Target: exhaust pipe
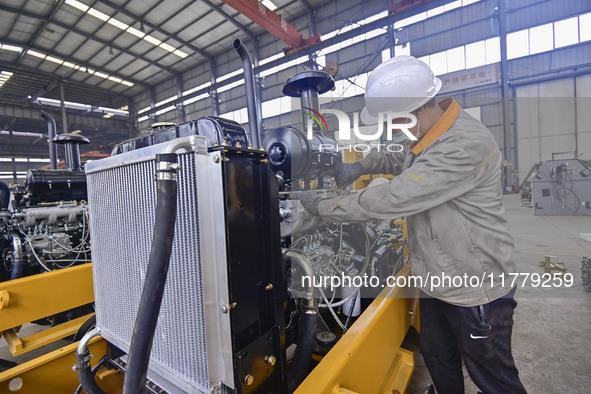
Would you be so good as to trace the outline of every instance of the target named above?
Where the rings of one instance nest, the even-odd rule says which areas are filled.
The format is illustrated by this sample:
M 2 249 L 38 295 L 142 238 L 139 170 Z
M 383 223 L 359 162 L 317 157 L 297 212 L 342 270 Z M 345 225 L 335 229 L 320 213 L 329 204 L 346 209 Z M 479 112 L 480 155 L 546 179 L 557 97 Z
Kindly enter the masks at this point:
M 255 81 L 252 60 L 247 50 L 239 38 L 233 41 L 233 49 L 236 50 L 241 58 L 244 71 L 248 116 L 248 120 L 250 132 L 250 142 L 253 148 L 258 149 L 261 145 L 261 131 L 258 127 L 257 99 L 255 91 Z
M 58 164 L 57 147 L 53 141 L 56 135 L 56 125 L 55 121 L 48 113 L 44 111 L 40 111 L 41 116 L 47 121 L 48 135 L 49 145 L 49 149 L 50 169 L 54 170 L 58 168 Z

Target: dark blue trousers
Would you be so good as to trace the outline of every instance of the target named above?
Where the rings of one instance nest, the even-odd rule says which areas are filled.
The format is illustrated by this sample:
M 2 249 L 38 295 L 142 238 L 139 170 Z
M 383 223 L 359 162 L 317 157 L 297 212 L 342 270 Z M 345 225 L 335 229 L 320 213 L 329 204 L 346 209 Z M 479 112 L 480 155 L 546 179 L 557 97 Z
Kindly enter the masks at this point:
M 517 304 L 513 297 L 514 289 L 505 297 L 480 306 L 468 307 L 456 306 L 430 297 L 423 293 L 420 302 L 420 346 L 426 364 L 438 394 L 457 394 L 464 393 L 464 382 L 462 368 L 462 359 L 471 378 L 484 394 L 500 394 L 527 393 L 520 381 L 511 351 L 511 339 L 513 323 L 513 311 Z

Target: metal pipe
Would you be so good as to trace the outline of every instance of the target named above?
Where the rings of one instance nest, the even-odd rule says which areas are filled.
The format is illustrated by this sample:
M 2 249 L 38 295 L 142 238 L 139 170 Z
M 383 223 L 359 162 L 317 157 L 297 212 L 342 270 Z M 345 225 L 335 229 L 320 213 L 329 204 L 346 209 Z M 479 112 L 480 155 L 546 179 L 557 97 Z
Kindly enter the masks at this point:
M 63 81 L 59 80 L 60 97 L 60 101 L 62 120 L 62 133 L 65 133 L 64 134 L 68 132 L 67 117 L 65 103 L 65 95 L 64 90 Z
M 249 129 L 251 138 L 250 137 L 250 142 L 253 148 L 257 149 L 261 147 L 260 140 L 260 131 L 258 128 L 257 104 L 256 106 L 257 100 L 255 90 L 255 81 L 252 62 L 250 55 L 240 39 L 236 39 L 233 43 L 233 47 L 241 58 L 244 71 L 248 116 Z
M 71 142 L 73 143 L 68 143 L 64 144 L 65 154 L 65 161 L 67 169 L 73 171 L 77 171 L 81 170 L 81 161 L 80 156 L 79 147 L 78 143 Z
M 103 390 L 102 391 L 96 382 L 90 366 L 90 360 L 91 356 L 88 348 L 88 344 L 92 338 L 100 335 L 98 328 L 94 328 L 94 329 L 86 333 L 80 341 L 75 355 L 76 359 L 76 363 L 74 368 L 77 372 L 80 383 L 84 391 L 89 394 L 105 394 Z
M 46 120 L 48 129 L 49 150 L 50 168 L 53 169 L 57 169 L 58 165 L 57 147 L 53 140 L 56 135 L 56 125 L 55 121 L 48 113 L 44 111 L 40 111 L 41 116 Z
M 16 234 L 12 234 L 11 237 L 12 238 L 13 254 L 12 270 L 11 271 L 10 280 L 17 279 L 23 276 L 24 270 L 24 265 L 25 267 L 22 251 L 22 243 L 20 237 Z
M 312 265 L 308 258 L 302 253 L 291 250 L 284 250 L 283 255 L 286 260 L 290 262 L 292 267 L 296 267 L 302 272 L 302 276 L 306 276 L 310 278 L 314 278 L 314 270 Z M 309 301 L 308 302 L 307 306 L 311 308 L 317 307 L 315 293 L 315 289 L 313 285 L 312 281 L 310 281 L 310 285 L 302 291 L 309 296 L 305 298 Z

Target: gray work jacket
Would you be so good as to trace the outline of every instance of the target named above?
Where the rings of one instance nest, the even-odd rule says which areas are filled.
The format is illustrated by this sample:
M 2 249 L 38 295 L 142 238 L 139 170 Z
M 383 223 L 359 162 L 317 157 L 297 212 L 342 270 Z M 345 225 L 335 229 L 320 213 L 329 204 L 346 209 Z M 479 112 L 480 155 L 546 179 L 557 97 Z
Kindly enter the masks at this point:
M 445 110 L 444 114 L 412 150 L 402 167 L 393 153 L 373 152 L 360 161 L 366 172 L 397 175 L 390 181 L 355 194 L 321 201 L 318 208 L 321 217 L 329 221 L 345 222 L 407 218 L 413 276 L 421 277 L 415 285 L 431 296 L 455 305 L 472 306 L 486 303 L 506 295 L 511 289 L 507 283 L 510 273 L 516 270 L 512 257 L 514 245 L 513 239 L 506 226 L 500 181 L 502 157 L 495 139 L 485 126 L 462 110 L 453 99 L 447 99 L 438 104 Z M 432 276 L 438 276 L 442 284 Z M 446 276 L 450 278 L 449 284 L 445 280 Z M 504 275 L 504 286 L 500 283 Z

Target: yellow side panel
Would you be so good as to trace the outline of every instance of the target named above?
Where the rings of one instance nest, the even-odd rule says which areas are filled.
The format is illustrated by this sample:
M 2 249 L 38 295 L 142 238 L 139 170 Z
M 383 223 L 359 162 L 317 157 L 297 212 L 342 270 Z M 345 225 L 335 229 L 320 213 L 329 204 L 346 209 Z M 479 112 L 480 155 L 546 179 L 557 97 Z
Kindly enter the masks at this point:
M 412 353 L 399 348 L 414 318 L 418 299 L 418 290 L 406 288 L 386 288 L 373 302 L 298 388 L 295 394 L 322 393 L 383 393 L 404 392 L 414 368 Z M 410 272 L 410 265 L 406 264 L 397 276 L 408 276 Z
M 94 301 L 92 274 L 92 263 L 81 265 L 0 283 L 0 292 L 8 295 L 8 302 L 0 310 L 0 332 L 10 328 L 17 327 L 29 322 L 86 304 Z
M 0 373 L 0 393 L 10 393 L 17 387 L 22 387 L 16 392 L 25 394 L 29 393 L 34 394 L 42 393 L 47 394 L 54 394 L 73 393 L 79 385 L 77 373 L 71 369 L 75 363 L 75 352 L 78 344 L 77 342 L 49 353 L 19 365 L 4 372 Z M 101 338 L 96 336 L 89 346 L 90 352 L 95 356 L 90 360 L 93 367 L 107 352 L 107 342 Z M 106 391 L 112 393 L 118 392 L 122 386 L 122 373 L 110 375 L 105 381 L 97 380 L 98 384 Z

